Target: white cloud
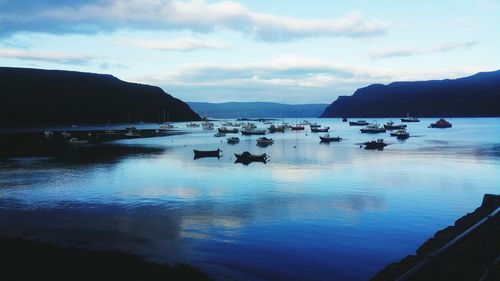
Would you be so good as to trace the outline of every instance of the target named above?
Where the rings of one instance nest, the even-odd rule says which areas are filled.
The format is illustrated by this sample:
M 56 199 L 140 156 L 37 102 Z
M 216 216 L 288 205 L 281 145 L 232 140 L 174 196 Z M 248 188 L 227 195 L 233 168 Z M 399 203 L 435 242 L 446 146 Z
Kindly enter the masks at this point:
M 76 4 L 72 6 L 50 6 L 45 9 L 33 10 L 32 14 L 20 17 L 10 14 L 0 14 L 4 27 L 3 32 L 31 31 L 50 32 L 98 32 L 104 30 L 128 29 L 157 30 L 187 29 L 199 32 L 208 32 L 219 28 L 223 28 L 249 34 L 259 39 L 272 41 L 317 36 L 342 36 L 351 37 L 374 36 L 385 32 L 390 24 L 386 21 L 377 19 L 365 20 L 360 12 L 352 12 L 341 18 L 335 19 L 303 19 L 256 12 L 235 1 L 222 1 L 211 3 L 204 0 L 183 1 L 173 0 L 106 0 L 88 4 Z
M 159 41 L 140 39 L 122 39 L 118 40 L 118 44 L 142 48 L 147 49 L 151 49 L 163 51 L 190 51 L 202 49 L 226 49 L 231 48 L 231 44 L 223 41 L 214 39 L 204 40 L 200 40 L 190 37 L 183 37 L 170 40 Z
M 287 57 L 279 57 L 268 62 L 245 64 L 226 64 L 206 63 L 186 64 L 173 71 L 139 77 L 129 77 L 125 79 L 143 83 L 159 85 L 172 94 L 184 100 L 191 101 L 209 101 L 216 102 L 239 101 L 271 101 L 292 103 L 331 102 L 341 95 L 351 95 L 358 88 L 367 86 L 373 83 L 388 83 L 396 81 L 408 81 L 453 78 L 474 74 L 482 69 L 477 68 L 435 69 L 431 71 L 404 71 L 400 69 L 395 69 L 361 66 L 355 66 L 338 62 L 305 57 L 289 56 Z
M 468 41 L 466 42 L 461 42 L 447 43 L 435 46 L 428 48 L 398 48 L 388 49 L 374 52 L 369 56 L 373 59 L 375 59 L 401 57 L 415 56 L 428 54 L 435 53 L 441 53 L 455 50 L 460 49 L 467 49 L 476 46 L 478 42 L 476 41 Z
M 17 59 L 21 60 L 38 61 L 52 62 L 56 63 L 69 64 L 85 64 L 92 60 L 98 58 L 92 56 L 76 53 L 59 52 L 49 51 L 34 51 L 21 49 L 11 48 L 0 48 L 0 57 L 3 58 Z

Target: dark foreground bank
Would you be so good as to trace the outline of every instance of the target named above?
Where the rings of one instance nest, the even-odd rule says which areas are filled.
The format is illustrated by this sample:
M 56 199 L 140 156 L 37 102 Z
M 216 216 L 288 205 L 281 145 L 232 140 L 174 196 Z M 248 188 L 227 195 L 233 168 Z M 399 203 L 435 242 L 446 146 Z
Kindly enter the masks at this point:
M 0 253 L 1 265 L 0 280 L 6 281 L 15 280 L 110 280 L 212 280 L 208 275 L 195 268 L 185 265 L 168 266 L 147 262 L 135 256 L 123 253 L 94 251 L 71 247 L 63 247 L 30 240 L 0 237 Z
M 483 199 L 482 205 L 473 212 L 466 215 L 457 220 L 454 225 L 439 231 L 416 250 L 416 255 L 410 255 L 398 262 L 390 264 L 374 276 L 370 281 L 390 281 L 394 280 L 415 281 L 431 281 L 435 280 L 444 281 L 490 281 L 500 281 L 500 216 L 496 210 L 500 207 L 500 195 L 486 194 Z

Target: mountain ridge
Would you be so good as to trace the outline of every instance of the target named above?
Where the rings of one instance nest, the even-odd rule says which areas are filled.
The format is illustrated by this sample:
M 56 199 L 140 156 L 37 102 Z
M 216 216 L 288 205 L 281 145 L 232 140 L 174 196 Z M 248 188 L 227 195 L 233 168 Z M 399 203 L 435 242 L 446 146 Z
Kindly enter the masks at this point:
M 358 89 L 350 96 L 340 96 L 326 108 L 321 117 L 325 118 L 332 117 L 397 117 L 404 116 L 409 112 L 413 115 L 423 117 L 487 117 L 500 116 L 500 108 L 496 105 L 500 104 L 500 70 L 488 72 L 480 72 L 470 76 L 453 79 L 418 81 L 398 81 L 387 84 L 373 84 Z
M 327 105 L 327 104 L 314 103 L 308 104 L 287 104 L 272 102 L 260 102 L 229 102 L 219 103 L 197 102 L 186 102 L 200 115 L 215 118 L 288 118 L 318 117 L 323 112 Z
M 160 87 L 123 81 L 110 74 L 103 74 L 73 71 L 26 68 L 0 67 L 0 84 L 2 88 L 0 95 L 0 126 L 31 126 L 50 125 L 119 123 L 132 122 L 193 121 L 202 120 L 187 104 L 163 91 Z M 168 117 L 164 121 L 164 111 Z

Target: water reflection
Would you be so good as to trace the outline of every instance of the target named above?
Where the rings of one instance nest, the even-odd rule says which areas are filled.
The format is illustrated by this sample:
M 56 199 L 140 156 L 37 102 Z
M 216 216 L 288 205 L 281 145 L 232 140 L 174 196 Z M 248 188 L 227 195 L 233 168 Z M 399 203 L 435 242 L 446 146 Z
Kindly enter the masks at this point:
M 384 151 L 367 151 L 358 146 L 371 139 L 336 119 L 315 121 L 330 126 L 333 133 L 343 138 L 342 142 L 326 145 L 320 144 L 317 135 L 298 132 L 273 134 L 274 144 L 266 147 L 255 146 L 257 136 L 243 136 L 238 144 L 222 143 L 210 133 L 195 129 L 188 135 L 118 141 L 114 143 L 85 147 L 46 157 L 6 159 L 0 162 L 0 234 L 34 237 L 56 242 L 88 247 L 130 251 L 159 261 L 186 261 L 228 279 L 247 280 L 364 280 L 387 263 L 409 254 L 432 234 L 478 206 L 484 193 L 498 191 L 500 160 L 500 120 L 494 119 L 483 121 L 464 119 L 454 120 L 454 127 L 448 131 L 428 131 L 425 120 L 420 124 L 411 124 L 411 132 L 422 136 L 401 142 L 385 137 L 389 144 Z M 265 164 L 235 165 L 235 154 L 246 151 L 255 154 L 267 153 L 272 160 Z M 220 159 L 208 158 L 193 159 L 193 150 L 214 150 L 219 148 L 225 152 Z

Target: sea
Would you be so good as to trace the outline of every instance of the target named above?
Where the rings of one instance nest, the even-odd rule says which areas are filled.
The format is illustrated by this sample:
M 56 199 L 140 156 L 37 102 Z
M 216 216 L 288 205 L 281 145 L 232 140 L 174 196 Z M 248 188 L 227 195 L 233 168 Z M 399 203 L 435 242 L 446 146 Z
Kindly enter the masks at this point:
M 342 142 L 320 143 L 320 133 L 311 133 L 308 125 L 304 131 L 290 131 L 265 135 L 275 143 L 264 148 L 256 145 L 257 136 L 239 136 L 241 142 L 227 145 L 226 138 L 214 137 L 214 131 L 186 127 L 186 123 L 174 123 L 179 134 L 161 137 L 120 140 L 94 145 L 74 146 L 64 153 L 45 157 L 18 157 L 0 159 L 0 235 L 25 238 L 90 249 L 119 251 L 135 254 L 152 261 L 166 263 L 186 263 L 199 268 L 218 280 L 339 280 L 350 281 L 367 280 L 387 265 L 411 254 L 437 231 L 453 224 L 455 220 L 479 207 L 485 193 L 500 194 L 500 118 L 451 118 L 452 128 L 443 129 L 427 128 L 436 118 L 422 118 L 419 123 L 407 123 L 411 138 L 400 141 L 386 133 L 365 134 L 337 118 L 327 119 L 307 118 L 309 122 L 329 126 L 331 136 L 341 136 Z M 234 153 L 245 152 L 269 154 L 269 162 L 235 163 Z M 390 145 L 381 150 L 366 150 L 361 146 L 364 142 L 380 138 Z M 222 157 L 194 159 L 193 150 L 222 150 Z M 95 125 L 72 128 L 44 128 L 40 130 L 70 130 L 96 129 Z M 156 128 L 158 124 L 135 124 L 139 129 Z M 303 122 L 295 119 L 279 119 L 275 124 Z M 382 124 L 391 119 L 365 119 Z M 253 122 L 261 129 L 269 125 Z M 216 127 L 221 127 L 222 121 L 215 121 Z

